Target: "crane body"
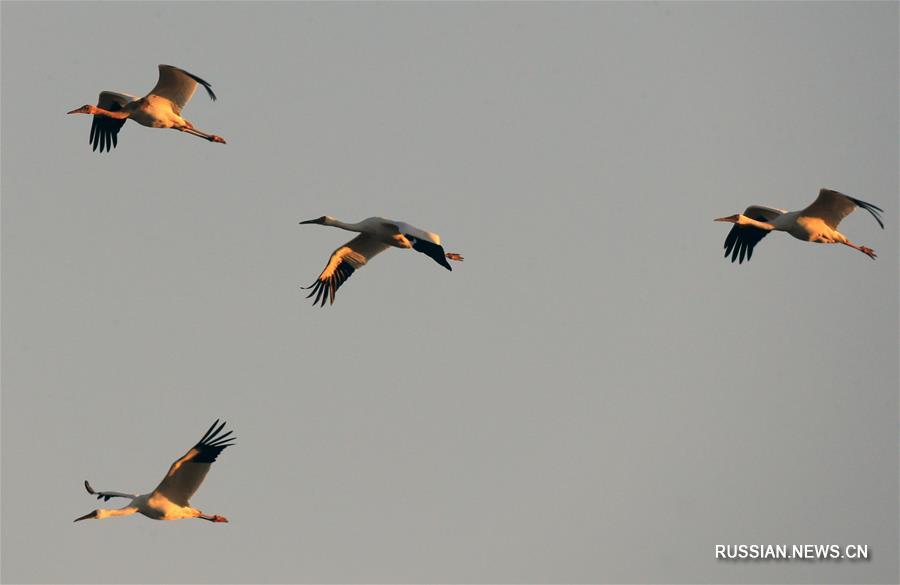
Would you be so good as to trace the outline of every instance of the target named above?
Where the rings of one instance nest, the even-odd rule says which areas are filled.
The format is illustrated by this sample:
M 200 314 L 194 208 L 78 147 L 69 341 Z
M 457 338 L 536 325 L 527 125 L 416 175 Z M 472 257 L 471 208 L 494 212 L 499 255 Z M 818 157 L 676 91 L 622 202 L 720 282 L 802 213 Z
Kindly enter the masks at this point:
M 123 498 L 131 500 L 123 508 L 97 509 L 74 520 L 76 522 L 88 519 L 103 519 L 113 517 L 126 516 L 138 513 L 155 520 L 174 520 L 192 518 L 198 518 L 214 522 L 229 522 L 225 517 L 217 515 L 208 515 L 189 505 L 189 501 L 206 476 L 212 463 L 225 448 L 234 445 L 232 431 L 220 434 L 225 425 L 216 420 L 197 444 L 192 447 L 186 454 L 174 462 L 160 484 L 149 494 L 132 494 L 110 491 L 95 491 L 87 480 L 83 484 L 90 495 L 96 495 L 98 500 L 108 501 L 112 498 Z
M 732 262 L 742 263 L 745 258 L 749 261 L 756 245 L 771 231 L 783 231 L 800 240 L 817 243 L 834 244 L 842 244 L 858 250 L 874 260 L 877 256 L 871 248 L 852 243 L 845 235 L 838 231 L 837 227 L 841 220 L 859 206 L 869 212 L 884 230 L 884 224 L 879 214 L 884 211 L 877 206 L 830 189 L 821 189 L 816 200 L 803 210 L 790 212 L 780 209 L 754 205 L 747 208 L 744 213 L 715 219 L 714 221 L 727 222 L 735 224 L 724 241 L 725 257 L 731 256 Z
M 198 84 L 203 86 L 212 100 L 217 100 L 216 96 L 208 82 L 179 68 L 167 65 L 159 65 L 159 78 L 157 84 L 147 95 L 142 98 L 122 93 L 107 91 L 100 92 L 97 105 L 88 104 L 67 113 L 70 114 L 92 114 L 93 118 L 89 140 L 95 150 L 111 152 L 112 148 L 116 147 L 118 134 L 126 120 L 130 119 L 143 126 L 155 128 L 170 128 L 201 137 L 212 142 L 225 143 L 224 139 L 218 135 L 205 133 L 195 128 L 189 121 L 182 117 L 181 112 L 193 95 Z
M 299 222 L 303 224 L 319 224 L 359 233 L 359 235 L 334 251 L 330 257 L 328 262 L 316 281 L 305 289 L 312 289 L 307 298 L 315 297 L 313 304 L 323 306 L 328 299 L 333 304 L 336 291 L 350 276 L 357 269 L 363 266 L 374 256 L 392 247 L 404 249 L 411 249 L 423 253 L 448 270 L 453 269 L 447 260 L 462 261 L 463 257 L 456 253 L 445 253 L 438 234 L 422 230 L 403 222 L 377 217 L 371 217 L 356 223 L 347 223 L 328 216 L 323 216 L 316 219 Z

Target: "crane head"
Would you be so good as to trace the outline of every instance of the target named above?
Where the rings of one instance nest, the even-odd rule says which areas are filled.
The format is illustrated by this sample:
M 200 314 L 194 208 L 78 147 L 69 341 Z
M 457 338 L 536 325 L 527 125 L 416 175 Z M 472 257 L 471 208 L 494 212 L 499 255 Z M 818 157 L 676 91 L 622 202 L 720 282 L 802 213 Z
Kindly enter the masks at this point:
M 299 224 L 316 224 L 325 225 L 330 218 L 329 216 L 321 216 L 321 217 L 314 219 L 303 221 Z
M 714 219 L 714 221 L 734 223 L 739 223 L 741 215 L 736 213 L 735 215 Z
M 75 519 L 73 522 L 77 522 L 83 520 L 90 519 L 94 519 L 98 518 L 99 510 L 93 510 L 93 511 L 85 515 Z
M 95 106 L 88 104 L 71 111 L 67 112 L 67 114 L 77 114 L 81 113 L 86 114 L 94 114 L 97 109 Z

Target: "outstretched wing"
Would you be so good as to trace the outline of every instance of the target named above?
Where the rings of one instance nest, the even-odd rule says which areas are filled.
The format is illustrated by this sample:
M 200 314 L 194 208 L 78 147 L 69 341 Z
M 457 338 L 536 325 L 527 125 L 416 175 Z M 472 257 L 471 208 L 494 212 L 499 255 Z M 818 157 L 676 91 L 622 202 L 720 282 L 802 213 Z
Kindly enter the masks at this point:
M 92 150 L 96 151 L 99 147 L 101 153 L 105 150 L 109 152 L 117 145 L 117 135 L 127 119 L 116 119 L 94 114 L 92 122 L 89 141 L 93 146 Z M 129 95 L 115 92 L 102 91 L 98 99 L 98 107 L 110 111 L 120 111 L 126 105 L 138 98 Z
M 132 499 L 137 496 L 120 492 L 108 491 L 101 491 L 99 492 L 94 490 L 87 480 L 85 480 L 84 485 L 88 493 L 92 495 L 96 495 L 98 500 L 103 499 L 105 502 L 114 497 L 120 497 Z
M 215 102 L 217 98 L 208 82 L 192 74 L 174 66 L 159 64 L 159 77 L 157 85 L 148 93 L 166 98 L 178 106 L 179 110 L 184 108 L 195 92 L 198 83 L 204 86 L 210 98 Z
M 884 211 L 876 206 L 833 190 L 823 188 L 814 202 L 800 212 L 800 216 L 821 218 L 831 229 L 836 229 L 839 223 L 856 208 L 860 207 L 869 212 L 884 230 L 884 225 L 879 213 Z
M 727 236 L 724 245 L 726 258 L 730 255 L 732 263 L 737 259 L 740 264 L 745 258 L 749 261 L 755 247 L 769 232 L 753 226 L 734 224 Z M 758 221 L 770 222 L 785 212 L 782 210 L 761 206 L 750 206 L 742 214 Z
M 182 457 L 173 463 L 165 477 L 152 493 L 160 494 L 177 505 L 187 506 L 190 499 L 204 479 L 211 465 L 216 459 L 222 450 L 232 445 L 235 437 L 229 437 L 233 431 L 219 435 L 226 423 L 220 424 L 218 418 L 197 444 L 193 447 Z
M 365 234 L 361 234 L 337 249 L 332 253 L 327 264 L 315 282 L 308 287 L 303 288 L 311 291 L 306 298 L 315 297 L 313 305 L 319 304 L 323 307 L 327 299 L 333 304 L 336 292 L 345 281 L 352 275 L 354 271 L 367 263 L 372 257 L 389 248 L 389 246 Z

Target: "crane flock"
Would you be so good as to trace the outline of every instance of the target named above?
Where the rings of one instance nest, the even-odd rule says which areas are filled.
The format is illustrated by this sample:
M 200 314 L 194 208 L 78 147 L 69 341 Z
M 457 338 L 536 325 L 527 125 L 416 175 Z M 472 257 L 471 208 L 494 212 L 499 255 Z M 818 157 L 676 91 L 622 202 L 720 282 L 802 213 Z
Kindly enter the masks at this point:
M 109 152 L 117 146 L 119 133 L 128 118 L 146 127 L 173 129 L 219 143 L 226 143 L 220 136 L 203 132 L 181 116 L 182 112 L 200 84 L 214 102 L 217 98 L 208 82 L 182 69 L 167 65 L 159 65 L 159 76 L 155 87 L 142 98 L 110 91 L 101 92 L 96 105 L 85 105 L 69 112 L 93 115 L 89 138 L 94 151 Z M 876 254 L 871 248 L 853 243 L 836 229 L 840 222 L 855 209 L 862 208 L 872 215 L 883 229 L 882 208 L 831 189 L 821 189 L 816 200 L 804 209 L 793 212 L 755 205 L 748 206 L 744 212 L 714 220 L 734 224 L 724 242 L 725 256 L 740 264 L 752 257 L 756 245 L 771 231 L 783 231 L 800 240 L 818 243 L 838 243 L 860 251 L 875 260 Z M 461 254 L 444 252 L 439 234 L 422 230 L 404 222 L 374 216 L 356 223 L 347 223 L 326 215 L 299 223 L 329 226 L 359 234 L 332 252 L 323 270 L 310 286 L 304 288 L 315 305 L 333 304 L 338 290 L 355 271 L 389 248 L 411 249 L 427 256 L 449 271 L 453 269 L 449 261 L 461 262 Z M 121 508 L 97 509 L 74 520 L 101 519 L 138 513 L 156 520 L 197 518 L 216 523 L 229 522 L 224 516 L 206 514 L 189 505 L 190 500 L 223 450 L 235 444 L 231 430 L 222 434 L 225 424 L 216 420 L 199 441 L 171 466 L 160 484 L 151 493 L 141 494 L 95 490 L 88 481 L 83 482 L 87 492 L 103 502 L 115 498 L 125 498 L 129 502 Z

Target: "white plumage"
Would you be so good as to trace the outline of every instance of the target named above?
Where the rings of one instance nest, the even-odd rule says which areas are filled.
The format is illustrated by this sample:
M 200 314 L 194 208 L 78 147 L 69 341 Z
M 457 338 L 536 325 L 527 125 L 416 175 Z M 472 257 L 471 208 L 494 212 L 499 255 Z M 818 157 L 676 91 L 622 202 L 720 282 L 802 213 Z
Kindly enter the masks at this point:
M 145 97 L 139 98 L 128 94 L 106 91 L 100 92 L 97 107 L 89 104 L 68 112 L 70 114 L 82 113 L 93 114 L 93 118 L 89 141 L 93 146 L 93 150 L 109 151 L 116 146 L 118 133 L 128 118 L 144 126 L 156 128 L 170 128 L 198 136 L 213 142 L 225 143 L 224 139 L 219 136 L 202 132 L 181 116 L 182 109 L 186 106 L 196 90 L 198 83 L 203 85 L 212 100 L 216 100 L 216 96 L 208 82 L 184 70 L 168 65 L 159 65 L 159 77 L 156 85 Z
M 403 222 L 376 217 L 372 217 L 357 223 L 345 223 L 326 215 L 316 219 L 300 222 L 302 224 L 320 224 L 361 233 L 332 253 L 326 266 L 313 284 L 306 288 L 311 290 L 307 298 L 315 297 L 313 303 L 324 307 L 326 300 L 333 304 L 336 292 L 340 287 L 355 271 L 363 266 L 376 255 L 392 247 L 412 249 L 426 254 L 448 270 L 453 270 L 447 260 L 462 261 L 464 257 L 455 253 L 445 253 L 438 234 L 422 230 Z
M 197 444 L 192 447 L 186 454 L 174 462 L 160 484 L 151 492 L 143 495 L 109 491 L 96 492 L 86 480 L 84 484 L 87 492 L 105 501 L 115 497 L 131 499 L 129 505 L 116 509 L 98 509 L 76 519 L 75 522 L 87 519 L 100 519 L 139 513 L 156 520 L 174 520 L 188 518 L 199 518 L 214 522 L 229 522 L 225 517 L 217 515 L 207 515 L 189 505 L 189 501 L 205 478 L 212 464 L 224 449 L 234 444 L 233 430 L 220 434 L 225 425 L 216 420 Z
M 830 189 L 821 189 L 816 200 L 803 210 L 790 212 L 780 209 L 753 205 L 747 208 L 744 213 L 716 219 L 715 221 L 729 222 L 735 224 L 726 238 L 724 245 L 726 257 L 731 255 L 731 260 L 742 263 L 745 258 L 749 261 L 755 247 L 770 231 L 783 231 L 801 240 L 819 243 L 840 243 L 858 250 L 875 260 L 876 254 L 871 248 L 854 244 L 836 229 L 838 224 L 857 207 L 861 207 L 870 213 L 883 229 L 884 225 L 879 213 L 883 211 L 879 207 Z

